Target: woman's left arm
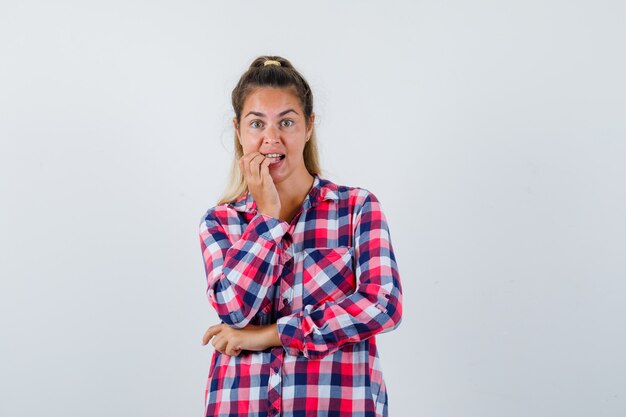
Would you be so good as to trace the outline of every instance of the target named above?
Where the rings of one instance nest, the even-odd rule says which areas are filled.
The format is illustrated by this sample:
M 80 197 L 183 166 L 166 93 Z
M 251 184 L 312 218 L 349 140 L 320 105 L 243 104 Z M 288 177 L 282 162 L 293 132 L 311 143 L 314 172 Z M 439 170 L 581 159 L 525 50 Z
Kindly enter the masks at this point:
M 377 334 L 395 329 L 401 323 L 402 311 L 402 288 L 385 215 L 382 211 L 378 199 L 369 191 L 361 190 L 361 202 L 356 210 L 354 234 L 354 254 L 356 258 L 356 269 L 357 287 L 354 293 L 337 302 L 327 302 L 317 307 L 307 306 L 299 313 L 277 319 L 277 329 L 281 343 L 290 355 L 303 355 L 308 358 L 318 359 L 336 351 L 346 344 L 359 342 Z
M 202 344 L 206 345 L 210 340 L 215 350 L 230 356 L 238 356 L 243 350 L 258 351 L 264 350 L 268 348 L 281 345 L 276 326 L 276 324 L 258 326 L 252 325 L 248 325 L 242 329 L 235 328 L 223 323 L 216 325 L 210 326 L 205 333 L 202 340 Z

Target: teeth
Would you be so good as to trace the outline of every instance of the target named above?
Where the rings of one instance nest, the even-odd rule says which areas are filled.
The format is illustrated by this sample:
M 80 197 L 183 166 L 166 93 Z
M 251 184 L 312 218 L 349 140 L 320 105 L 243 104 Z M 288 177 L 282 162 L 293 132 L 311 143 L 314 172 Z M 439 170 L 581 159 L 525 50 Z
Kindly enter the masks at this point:
M 270 153 L 272 154 L 265 154 L 265 156 L 271 158 L 275 158 L 282 157 L 282 154 L 274 153 Z

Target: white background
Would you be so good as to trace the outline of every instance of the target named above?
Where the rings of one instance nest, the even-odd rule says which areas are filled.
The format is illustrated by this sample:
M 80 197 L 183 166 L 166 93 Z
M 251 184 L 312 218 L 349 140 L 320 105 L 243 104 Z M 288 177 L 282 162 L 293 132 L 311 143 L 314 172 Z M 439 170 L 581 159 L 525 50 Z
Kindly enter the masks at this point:
M 200 344 L 203 332 L 217 320 L 205 296 L 205 279 L 197 230 L 200 218 L 222 191 L 230 161 L 232 136 L 230 94 L 238 78 L 257 55 L 276 54 L 290 59 L 313 86 L 324 176 L 341 184 L 365 187 L 378 196 L 388 219 L 404 290 L 404 320 L 398 330 L 377 337 L 393 417 L 626 416 L 626 110 L 625 7 L 621 1 L 319 1 L 306 3 L 287 1 L 105 1 L 2 1 L 0 8 L 0 277 L 0 416 L 201 417 L 211 349 Z

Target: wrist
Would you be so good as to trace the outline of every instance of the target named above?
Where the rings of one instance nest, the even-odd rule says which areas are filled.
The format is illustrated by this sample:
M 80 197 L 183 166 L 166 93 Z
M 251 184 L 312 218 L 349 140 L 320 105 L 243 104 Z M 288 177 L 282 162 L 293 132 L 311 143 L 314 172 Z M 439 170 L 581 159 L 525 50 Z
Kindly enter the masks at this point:
M 278 330 L 277 324 L 276 323 L 265 326 L 264 331 L 264 338 L 266 342 L 269 347 L 273 347 L 282 346 L 279 335 Z
M 270 209 L 266 209 L 261 207 L 256 207 L 258 208 L 258 212 L 274 218 L 279 218 L 280 214 L 280 207 L 276 208 L 277 207 L 274 207 Z

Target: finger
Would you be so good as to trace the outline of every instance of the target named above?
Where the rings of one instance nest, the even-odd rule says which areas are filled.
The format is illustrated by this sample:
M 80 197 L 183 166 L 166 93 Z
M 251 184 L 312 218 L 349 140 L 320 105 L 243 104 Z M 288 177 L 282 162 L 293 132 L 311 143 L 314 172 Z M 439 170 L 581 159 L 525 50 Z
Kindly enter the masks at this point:
M 227 344 L 225 340 L 220 336 L 215 336 L 211 341 L 212 346 L 213 344 L 214 349 L 218 351 L 223 353 L 224 349 L 225 348 Z
M 237 356 L 241 353 L 241 349 L 239 348 L 226 347 L 225 354 L 231 356 Z
M 211 332 L 214 331 L 219 328 L 219 324 L 215 324 L 211 326 L 203 333 L 206 335 Z
M 254 151 L 247 154 L 243 155 L 240 159 L 246 166 L 249 165 L 250 161 L 256 157 L 261 156 L 263 156 L 260 152 L 256 151 Z
M 254 153 L 250 153 L 252 154 L 245 155 L 243 160 L 244 168 L 247 177 L 250 178 L 250 173 L 251 175 L 250 168 L 250 164 L 251 160 L 254 155 Z
M 217 350 L 222 353 L 224 353 L 226 354 L 228 342 L 225 340 L 217 344 L 216 349 Z
M 222 329 L 221 330 L 221 325 L 213 325 L 215 326 L 210 326 L 205 333 L 202 339 L 203 343 L 203 345 L 206 345 L 211 338 L 215 335 L 219 333 Z
M 225 351 L 227 355 L 232 356 L 237 356 L 241 352 L 241 348 L 240 344 L 238 340 L 235 340 L 238 338 L 231 338 L 228 342 L 226 348 L 225 346 Z
M 272 162 L 270 158 L 265 158 L 262 163 L 260 167 L 260 175 L 262 179 L 266 179 L 271 176 L 270 175 L 269 170 L 269 166 Z
M 259 182 L 261 176 L 260 175 L 260 167 L 263 161 L 266 159 L 262 154 L 259 153 L 253 157 L 250 161 L 249 168 L 251 176 L 252 177 L 254 181 Z
M 243 158 L 249 162 L 249 160 L 253 158 L 255 156 L 260 155 L 262 154 L 258 151 L 253 151 L 243 155 L 242 158 Z
M 251 158 L 255 155 L 255 151 L 251 153 L 243 155 L 239 160 L 240 162 L 240 168 L 242 173 L 244 177 L 244 179 L 248 179 L 250 175 L 249 165 Z
M 214 326 L 213 329 L 207 330 L 207 333 L 205 333 L 204 340 L 205 344 L 210 342 L 208 341 L 210 340 L 215 340 L 215 336 L 219 335 L 221 338 L 221 334 L 223 327 L 220 325 L 216 326 Z
M 253 183 L 254 186 L 254 184 L 256 180 L 253 174 L 252 163 L 253 158 L 257 155 L 254 153 L 248 156 L 244 161 L 244 169 L 246 173 L 246 179 L 248 183 Z

